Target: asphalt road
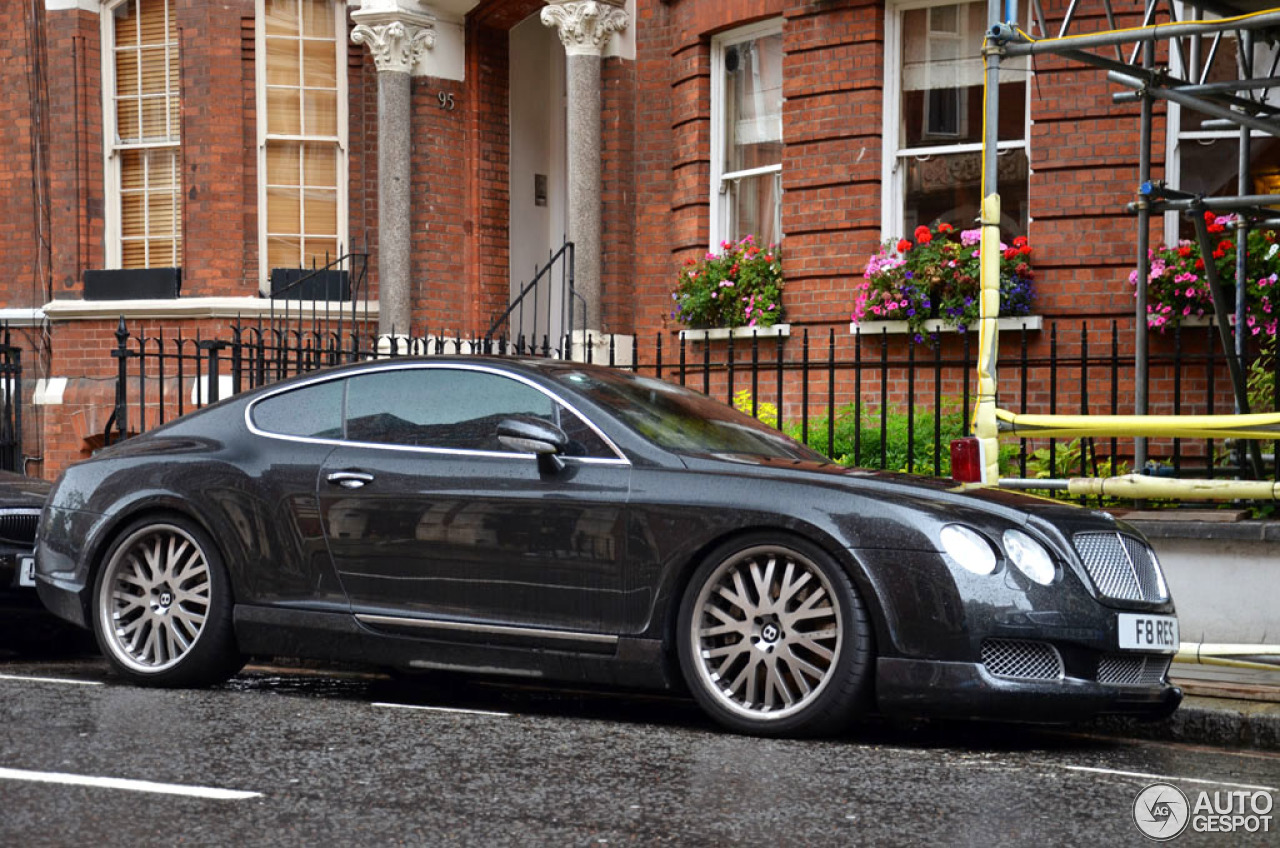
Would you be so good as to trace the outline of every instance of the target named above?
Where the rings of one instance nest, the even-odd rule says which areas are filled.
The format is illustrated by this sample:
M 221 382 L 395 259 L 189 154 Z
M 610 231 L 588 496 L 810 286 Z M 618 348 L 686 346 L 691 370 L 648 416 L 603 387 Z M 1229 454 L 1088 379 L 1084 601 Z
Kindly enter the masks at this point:
M 1016 726 L 950 723 L 903 727 L 873 721 L 846 738 L 821 741 L 762 740 L 721 733 L 684 700 L 461 681 L 450 677 L 403 681 L 380 676 L 253 667 L 224 687 L 198 691 L 145 690 L 114 681 L 98 658 L 48 660 L 0 658 L 0 846 L 332 845 L 511 846 L 670 845 L 1145 845 L 1132 817 L 1135 797 L 1147 785 L 1164 778 L 1187 793 L 1265 790 L 1280 801 L 1280 755 L 1147 742 L 1131 742 Z M 1173 845 L 1280 845 L 1278 803 L 1268 833 L 1182 834 Z

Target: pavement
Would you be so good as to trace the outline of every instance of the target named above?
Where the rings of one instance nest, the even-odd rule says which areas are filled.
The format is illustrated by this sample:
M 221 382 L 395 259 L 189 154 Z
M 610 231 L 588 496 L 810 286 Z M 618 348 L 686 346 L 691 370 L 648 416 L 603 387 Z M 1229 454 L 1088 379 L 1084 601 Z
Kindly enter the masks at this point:
M 1273 669 L 1243 668 L 1178 662 L 1170 670 L 1170 680 L 1184 690 L 1184 701 L 1173 715 L 1160 721 L 1145 722 L 1123 717 L 1105 717 L 1085 726 L 1088 730 L 1108 735 L 1163 740 L 1206 745 L 1280 751 L 1280 667 Z

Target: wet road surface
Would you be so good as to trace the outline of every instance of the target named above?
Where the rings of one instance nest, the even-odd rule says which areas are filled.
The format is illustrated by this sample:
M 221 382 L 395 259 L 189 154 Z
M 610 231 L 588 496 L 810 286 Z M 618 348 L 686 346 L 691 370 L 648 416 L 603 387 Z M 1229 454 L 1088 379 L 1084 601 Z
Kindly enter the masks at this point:
M 0 660 L 0 845 L 307 845 L 538 846 L 647 845 L 1148 845 L 1133 823 L 1134 797 L 1159 775 L 1188 793 L 1264 788 L 1280 800 L 1280 755 L 1121 740 L 1007 725 L 936 723 L 907 728 L 873 721 L 842 739 L 812 741 L 765 740 L 729 735 L 710 724 L 687 700 L 469 681 L 449 676 L 404 680 L 381 675 L 251 667 L 224 687 L 194 692 L 132 688 L 112 678 L 100 658 Z M 1269 834 L 1182 834 L 1173 845 L 1279 845 L 1276 809 Z

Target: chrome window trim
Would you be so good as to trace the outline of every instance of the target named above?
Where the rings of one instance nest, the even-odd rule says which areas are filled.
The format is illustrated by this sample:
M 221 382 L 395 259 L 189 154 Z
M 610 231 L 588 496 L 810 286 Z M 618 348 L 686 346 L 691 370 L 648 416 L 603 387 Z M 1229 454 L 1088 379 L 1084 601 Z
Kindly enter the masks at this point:
M 356 441 L 343 438 L 333 439 L 288 435 L 263 430 L 254 423 L 252 413 L 258 404 L 279 395 L 329 381 L 350 379 L 355 376 L 405 370 L 442 369 L 473 371 L 508 378 L 524 384 L 541 393 L 576 416 L 614 452 L 616 458 L 563 456 L 564 461 L 590 465 L 632 466 L 630 462 L 612 439 L 574 406 L 558 395 L 521 374 L 489 366 L 472 363 L 449 363 L 419 362 L 415 363 L 398 363 L 337 375 L 322 375 L 266 393 L 247 404 L 244 414 L 246 427 L 253 434 L 267 438 L 310 444 L 359 447 L 438 455 L 513 458 L 536 461 L 536 455 L 523 453 L 401 445 Z

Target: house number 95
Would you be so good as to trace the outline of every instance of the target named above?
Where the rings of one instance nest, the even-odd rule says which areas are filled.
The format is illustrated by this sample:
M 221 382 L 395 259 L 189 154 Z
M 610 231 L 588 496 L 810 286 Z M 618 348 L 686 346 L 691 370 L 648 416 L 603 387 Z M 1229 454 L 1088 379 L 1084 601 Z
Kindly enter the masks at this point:
M 454 110 L 455 106 L 454 93 L 440 91 L 437 96 L 439 108 L 450 111 Z

